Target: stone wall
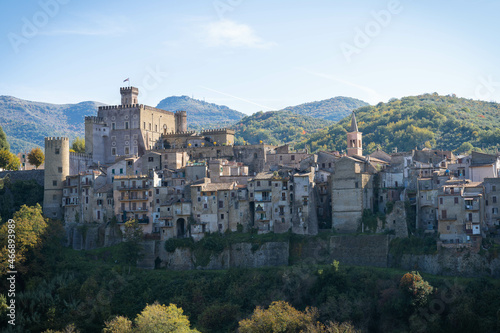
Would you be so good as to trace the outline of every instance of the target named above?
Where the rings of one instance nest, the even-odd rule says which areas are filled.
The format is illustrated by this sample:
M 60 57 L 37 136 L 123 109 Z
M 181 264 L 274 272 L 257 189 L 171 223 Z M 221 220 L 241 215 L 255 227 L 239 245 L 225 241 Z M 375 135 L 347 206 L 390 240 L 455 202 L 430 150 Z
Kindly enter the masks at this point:
M 388 267 L 388 253 L 391 236 L 387 235 L 361 235 L 359 236 L 331 236 L 325 239 L 314 238 L 314 241 L 308 240 L 301 242 L 292 243 L 290 251 L 292 264 L 307 260 L 320 264 L 326 264 L 331 263 L 336 260 L 343 264 L 365 266 Z
M 472 252 L 467 249 L 451 249 L 441 248 L 438 254 L 430 255 L 403 255 L 400 263 L 398 267 L 409 270 L 416 270 L 427 273 L 438 275 L 462 276 L 469 277 L 490 276 L 496 278 L 500 278 L 500 259 L 496 258 L 490 261 L 486 258 L 476 253 Z
M 162 261 L 161 266 L 173 270 L 181 270 L 204 269 L 208 270 L 236 268 L 254 268 L 270 266 L 281 266 L 288 265 L 289 251 L 289 244 L 286 242 L 271 242 L 260 245 L 257 249 L 255 244 L 247 243 L 241 243 L 233 244 L 230 248 L 226 249 L 219 254 L 211 257 L 209 263 L 205 266 L 200 266 L 197 262 L 195 255 L 188 248 L 178 248 L 172 253 L 167 252 L 161 245 L 159 251 L 159 256 Z
M 14 182 L 19 180 L 22 181 L 35 180 L 39 185 L 44 186 L 44 176 L 45 172 L 42 168 L 42 170 L 17 171 L 4 171 L 0 172 L 0 178 L 5 178 L 8 174 L 12 182 Z

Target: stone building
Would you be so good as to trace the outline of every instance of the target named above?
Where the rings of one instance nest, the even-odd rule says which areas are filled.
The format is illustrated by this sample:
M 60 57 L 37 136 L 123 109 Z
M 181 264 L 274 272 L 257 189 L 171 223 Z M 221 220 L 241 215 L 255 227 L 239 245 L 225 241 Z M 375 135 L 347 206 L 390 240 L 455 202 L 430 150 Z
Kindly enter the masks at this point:
M 86 154 L 91 155 L 94 163 L 114 163 L 116 156 L 131 155 L 141 156 L 148 150 L 152 150 L 160 138 L 162 134 L 186 131 L 187 127 L 185 111 L 179 111 L 175 113 L 137 103 L 138 89 L 134 87 L 120 88 L 122 99 L 121 105 L 99 107 L 97 117 L 85 117 L 85 132 Z
M 440 190 L 438 197 L 438 230 L 443 246 L 449 247 L 470 246 L 479 246 L 481 241 L 483 231 L 484 221 L 483 210 L 484 212 L 484 189 L 482 183 L 475 183 L 467 181 L 453 180 L 449 180 Z

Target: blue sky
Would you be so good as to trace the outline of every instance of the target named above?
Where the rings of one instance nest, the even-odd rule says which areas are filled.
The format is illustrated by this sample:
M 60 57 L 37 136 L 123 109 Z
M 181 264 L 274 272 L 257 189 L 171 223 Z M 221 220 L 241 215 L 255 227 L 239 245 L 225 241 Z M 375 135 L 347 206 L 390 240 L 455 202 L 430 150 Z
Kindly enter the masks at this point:
M 24 99 L 54 103 L 73 103 L 90 100 L 111 104 L 119 104 L 119 88 L 127 77 L 141 92 L 139 103 L 155 106 L 162 98 L 174 95 L 185 95 L 230 107 L 248 114 L 258 111 L 276 110 L 292 105 L 339 96 L 355 97 L 373 104 L 396 97 L 435 92 L 491 101 L 500 101 L 500 84 L 499 1 L 418 1 L 414 0 L 354 1 L 321 0 L 299 1 L 223 0 L 194 1 L 95 1 L 57 0 L 23 1 L 5 0 L 0 5 L 0 95 L 9 95 Z

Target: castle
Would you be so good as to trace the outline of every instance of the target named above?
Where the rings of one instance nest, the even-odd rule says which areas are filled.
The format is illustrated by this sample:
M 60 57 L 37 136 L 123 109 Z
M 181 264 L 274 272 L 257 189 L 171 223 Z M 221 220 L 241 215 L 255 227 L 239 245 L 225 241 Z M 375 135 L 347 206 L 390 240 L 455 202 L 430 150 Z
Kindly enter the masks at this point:
M 68 138 L 46 138 L 44 214 L 48 217 L 64 220 L 68 229 L 81 224 L 105 225 L 114 220 L 121 228 L 129 219 L 136 219 L 147 237 L 160 241 L 178 237 L 192 237 L 199 240 L 206 232 L 247 231 L 253 229 L 260 233 L 289 231 L 299 234 L 313 235 L 323 228 L 340 233 L 371 232 L 393 232 L 403 237 L 408 235 L 406 214 L 413 209 L 416 213 L 416 226 L 426 232 L 439 233 L 442 246 L 478 246 L 483 238 L 496 232 L 500 219 L 496 192 L 500 189 L 500 156 L 476 153 L 469 156 L 455 156 L 450 152 L 427 150 L 388 154 L 378 150 L 367 156 L 363 155 L 363 143 L 354 112 L 351 117 L 351 126 L 346 138 L 347 153 L 294 151 L 287 145 L 279 147 L 265 144 L 249 145 L 234 145 L 235 131 L 228 129 L 212 129 L 200 132 L 187 131 L 187 114 L 183 111 L 171 112 L 139 104 L 137 87 L 120 88 L 121 105 L 99 107 L 97 117 L 85 117 L 85 154 L 70 153 Z M 77 249 L 96 245 L 82 244 L 78 236 L 69 232 L 67 241 Z M 385 215 L 384 219 L 376 218 L 375 213 Z

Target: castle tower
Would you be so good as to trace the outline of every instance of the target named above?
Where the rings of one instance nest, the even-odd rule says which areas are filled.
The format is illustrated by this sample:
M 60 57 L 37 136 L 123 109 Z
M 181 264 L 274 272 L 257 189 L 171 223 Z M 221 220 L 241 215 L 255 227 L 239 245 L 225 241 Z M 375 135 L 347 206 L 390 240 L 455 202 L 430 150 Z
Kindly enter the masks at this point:
M 121 105 L 125 105 L 138 104 L 138 95 L 139 91 L 138 88 L 134 87 L 122 87 L 121 89 L 120 87 L 121 99 Z
M 355 114 L 353 111 L 352 115 L 350 132 L 347 133 L 347 155 L 350 156 L 359 155 L 357 156 L 362 156 L 362 133 L 358 131 L 357 123 L 356 121 Z
M 58 138 L 50 137 L 45 139 L 45 165 L 44 188 L 44 193 L 43 212 L 46 217 L 56 219 L 62 219 L 63 217 L 62 201 L 64 181 L 70 172 L 69 153 L 69 139 L 65 137 Z
M 176 110 L 175 115 L 176 133 L 182 132 L 186 132 L 187 130 L 187 115 L 186 111 L 177 111 Z

